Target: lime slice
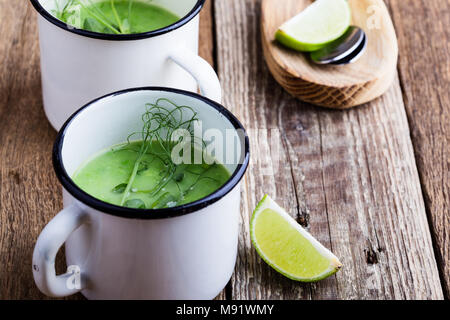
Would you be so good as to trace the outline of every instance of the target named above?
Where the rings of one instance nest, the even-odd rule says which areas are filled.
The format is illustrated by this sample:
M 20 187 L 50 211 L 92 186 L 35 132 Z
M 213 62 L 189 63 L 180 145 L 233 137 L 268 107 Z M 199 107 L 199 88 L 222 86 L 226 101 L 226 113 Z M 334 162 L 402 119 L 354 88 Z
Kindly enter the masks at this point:
M 254 211 L 250 226 L 251 239 L 258 253 L 264 261 L 277 271 L 287 277 L 293 280 L 305 282 L 311 282 L 321 280 L 337 272 L 342 266 L 337 257 L 320 243 L 306 231 L 288 214 L 269 197 L 266 195 L 259 203 Z
M 275 37 L 279 42 L 286 46 L 295 50 L 308 52 L 315 51 L 325 46 L 329 43 L 343 35 L 351 23 L 351 10 L 346 0 L 317 0 L 304 10 L 283 24 L 277 31 Z

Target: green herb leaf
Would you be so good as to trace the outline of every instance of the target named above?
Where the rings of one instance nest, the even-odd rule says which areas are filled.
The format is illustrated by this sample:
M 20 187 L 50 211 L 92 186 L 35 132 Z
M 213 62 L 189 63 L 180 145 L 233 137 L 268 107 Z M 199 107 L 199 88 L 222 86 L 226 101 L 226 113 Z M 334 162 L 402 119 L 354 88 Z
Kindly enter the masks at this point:
M 137 171 L 138 176 L 139 175 L 144 172 L 148 170 L 149 166 L 149 164 L 145 161 L 141 161 L 139 165 L 139 167 Z
M 131 200 L 127 200 L 124 204 L 125 207 L 131 208 L 142 209 L 146 209 L 145 203 L 140 199 L 129 199 Z
M 155 153 L 149 152 L 155 157 L 163 163 L 165 168 L 160 171 L 160 178 L 152 188 L 147 192 L 151 197 L 160 195 L 166 185 L 174 180 L 175 174 L 177 180 L 181 181 L 185 175 L 177 175 L 177 165 L 172 160 L 172 153 L 174 146 L 174 133 L 181 128 L 188 130 L 191 136 L 194 137 L 193 123 L 198 121 L 197 113 L 193 108 L 183 105 L 178 105 L 166 98 L 159 98 L 153 103 L 147 103 L 145 112 L 142 116 L 143 126 L 141 131 L 133 132 L 126 138 L 130 146 L 134 136 L 139 136 L 142 140 L 135 163 L 129 177 L 120 205 L 126 205 L 133 183 L 138 174 L 146 170 L 149 165 L 145 163 L 146 155 L 153 142 L 161 148 L 161 152 Z M 183 196 L 183 192 L 180 188 L 180 196 L 176 197 L 166 193 L 161 196 L 152 204 L 151 208 L 156 208 L 171 207 L 177 205 L 177 201 Z
M 125 191 L 127 187 L 127 183 L 123 183 L 118 185 L 112 189 L 112 192 L 121 194 Z
M 118 31 L 117 30 L 119 29 L 117 25 L 113 24 L 110 24 L 112 28 L 113 29 L 106 27 L 104 28 L 102 32 L 102 33 L 109 34 L 122 34 Z
M 179 173 L 175 175 L 174 175 L 173 179 L 177 182 L 181 182 L 182 181 L 184 177 L 184 173 L 182 172 L 180 173 Z
M 170 206 L 172 207 L 176 205 L 177 198 L 176 198 L 172 195 L 169 193 L 167 192 L 162 195 L 152 204 L 151 208 L 153 209 L 157 209 L 164 208 L 168 207 L 170 203 L 172 203 L 174 204 Z

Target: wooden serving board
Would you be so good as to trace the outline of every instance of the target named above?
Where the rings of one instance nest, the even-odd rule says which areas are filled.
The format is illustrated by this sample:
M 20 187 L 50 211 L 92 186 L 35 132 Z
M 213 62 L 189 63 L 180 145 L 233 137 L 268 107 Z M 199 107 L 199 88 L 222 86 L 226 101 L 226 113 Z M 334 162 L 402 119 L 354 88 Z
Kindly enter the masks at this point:
M 323 66 L 312 63 L 307 55 L 284 47 L 274 40 L 274 36 L 277 29 L 281 24 L 300 12 L 310 4 L 312 0 L 284 0 L 281 6 L 279 0 L 263 0 L 261 18 L 263 51 L 268 66 L 276 81 L 293 95 L 303 101 L 328 108 L 345 109 L 365 103 L 383 94 L 390 86 L 395 76 L 398 54 L 398 46 L 394 28 L 388 11 L 383 0 L 348 0 L 352 11 L 352 24 L 360 27 L 365 31 L 368 38 L 368 44 L 365 52 L 359 60 L 351 64 L 338 66 L 330 65 Z

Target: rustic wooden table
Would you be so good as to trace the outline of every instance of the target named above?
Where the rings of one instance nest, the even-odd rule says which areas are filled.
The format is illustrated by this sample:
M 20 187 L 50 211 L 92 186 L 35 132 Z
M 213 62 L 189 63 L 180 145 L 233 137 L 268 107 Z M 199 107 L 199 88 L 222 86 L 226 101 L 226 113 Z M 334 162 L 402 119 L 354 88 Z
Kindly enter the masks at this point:
M 400 49 L 398 76 L 391 88 L 384 96 L 366 105 L 347 111 L 333 111 L 317 108 L 292 98 L 271 78 L 263 58 L 260 37 L 260 0 L 210 0 L 203 10 L 201 20 L 201 54 L 215 66 L 223 85 L 224 103 L 250 130 L 252 161 L 243 183 L 240 243 L 236 270 L 228 286 L 218 298 L 225 299 L 442 299 L 450 295 L 450 181 L 449 177 L 450 99 L 449 95 L 450 67 L 450 3 L 446 1 L 386 0 L 396 27 Z M 51 161 L 51 149 L 56 134 L 47 121 L 42 109 L 36 13 L 27 0 L 0 0 L 0 299 L 44 299 L 32 280 L 31 257 L 35 240 L 44 226 L 62 206 L 60 186 L 53 172 Z M 251 211 L 264 193 L 270 194 L 316 237 L 340 258 L 344 266 L 337 275 L 315 284 L 304 284 L 291 281 L 274 272 L 258 257 L 250 242 L 248 224 Z M 58 271 L 65 270 L 61 252 L 58 258 Z

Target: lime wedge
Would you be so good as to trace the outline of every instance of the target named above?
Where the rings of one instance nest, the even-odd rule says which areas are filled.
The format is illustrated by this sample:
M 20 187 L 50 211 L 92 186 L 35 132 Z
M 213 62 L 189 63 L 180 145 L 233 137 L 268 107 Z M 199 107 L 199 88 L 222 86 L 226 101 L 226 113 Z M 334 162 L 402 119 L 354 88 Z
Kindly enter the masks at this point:
M 343 35 L 351 23 L 351 10 L 346 0 L 317 0 L 304 10 L 283 24 L 276 32 L 275 37 L 280 43 L 294 50 L 308 52 L 315 51 L 325 46 L 329 43 Z
M 286 211 L 276 204 L 269 196 L 265 195 L 254 210 L 250 226 L 251 239 L 258 253 L 264 261 L 277 271 L 287 277 L 293 280 L 305 282 L 311 282 L 321 280 L 337 272 L 342 266 L 337 257 L 330 251 L 321 244 L 298 224 Z

